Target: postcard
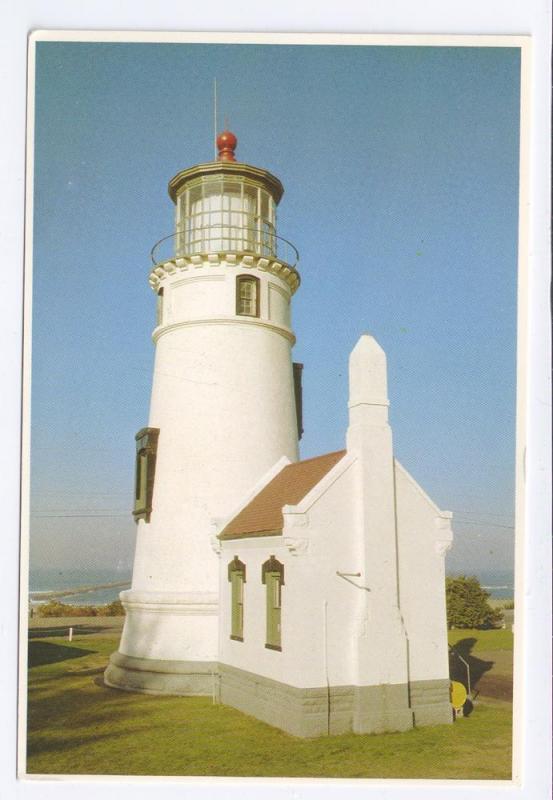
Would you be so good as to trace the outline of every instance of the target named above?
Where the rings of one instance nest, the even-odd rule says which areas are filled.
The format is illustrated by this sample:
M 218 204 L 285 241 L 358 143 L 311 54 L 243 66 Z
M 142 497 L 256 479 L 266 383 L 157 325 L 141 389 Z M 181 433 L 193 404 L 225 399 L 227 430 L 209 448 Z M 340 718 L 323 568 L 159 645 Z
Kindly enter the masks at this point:
M 39 31 L 30 38 L 23 419 L 19 777 L 26 780 L 72 779 L 339 779 L 369 787 L 382 780 L 431 780 L 449 786 L 515 786 L 521 776 L 521 683 L 525 529 L 524 475 L 528 260 L 528 125 L 530 37 L 164 34 Z

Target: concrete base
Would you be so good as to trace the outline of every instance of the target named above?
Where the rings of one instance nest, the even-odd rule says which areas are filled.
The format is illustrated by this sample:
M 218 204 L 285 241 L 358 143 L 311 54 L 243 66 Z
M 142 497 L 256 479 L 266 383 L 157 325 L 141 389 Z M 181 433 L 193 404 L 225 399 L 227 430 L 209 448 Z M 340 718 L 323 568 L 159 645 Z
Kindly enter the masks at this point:
M 407 730 L 413 728 L 413 713 L 409 706 L 408 684 L 384 684 L 386 685 L 353 687 L 353 711 L 352 728 L 353 732 L 362 734 L 369 733 L 378 733 Z
M 350 687 L 336 687 L 298 688 L 239 669 L 223 664 L 219 664 L 221 677 L 220 694 L 221 702 L 296 736 L 301 737 L 314 737 L 323 735 L 344 733 L 351 730 L 351 710 L 352 698 Z
M 363 734 L 407 730 L 417 726 L 439 724 L 452 722 L 448 680 L 417 682 L 412 688 L 405 684 L 361 687 L 345 686 L 298 688 L 220 663 L 220 698 L 222 702 L 298 737 L 312 737 L 353 732 Z M 410 707 L 411 688 L 418 704 Z
M 438 680 L 414 681 L 410 683 L 410 703 L 413 710 L 415 726 L 420 727 L 428 725 L 448 724 L 453 722 L 453 715 L 449 692 L 449 679 L 436 679 Z
M 218 662 L 176 661 L 136 658 L 116 652 L 112 656 L 103 677 L 106 685 L 123 690 L 154 694 L 189 696 L 213 696 L 221 702 L 296 736 L 304 738 L 347 733 L 371 734 L 407 730 L 413 727 L 452 723 L 453 717 L 449 697 L 449 681 L 445 679 L 413 682 L 409 687 L 405 684 L 373 686 L 340 686 L 305 688 L 295 687 Z
M 210 696 L 214 695 L 218 698 L 218 662 L 196 661 L 179 661 L 148 659 L 133 657 L 117 652 L 111 655 L 109 664 L 104 674 L 104 681 L 107 686 L 128 691 L 156 694 Z

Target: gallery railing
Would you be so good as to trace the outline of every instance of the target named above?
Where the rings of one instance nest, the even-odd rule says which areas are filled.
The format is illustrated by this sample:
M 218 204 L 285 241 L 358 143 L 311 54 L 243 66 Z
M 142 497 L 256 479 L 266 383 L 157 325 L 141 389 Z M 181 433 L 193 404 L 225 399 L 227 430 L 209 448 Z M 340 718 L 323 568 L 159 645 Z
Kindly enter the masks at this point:
M 153 265 L 175 258 L 200 254 L 219 253 L 252 254 L 282 261 L 294 268 L 299 260 L 299 252 L 292 243 L 270 231 L 259 228 L 247 228 L 237 225 L 212 224 L 207 226 L 195 227 L 185 231 L 178 231 L 159 240 L 153 247 L 150 254 Z

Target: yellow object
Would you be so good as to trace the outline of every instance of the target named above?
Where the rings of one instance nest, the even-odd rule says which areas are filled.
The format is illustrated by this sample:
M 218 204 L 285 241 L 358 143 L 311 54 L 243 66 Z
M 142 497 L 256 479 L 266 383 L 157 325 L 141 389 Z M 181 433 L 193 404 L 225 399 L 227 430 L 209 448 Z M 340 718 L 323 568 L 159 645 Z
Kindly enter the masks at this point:
M 463 706 L 467 699 L 467 691 L 465 687 L 462 683 L 455 681 L 450 681 L 450 701 L 453 707 L 456 711 L 460 710 Z

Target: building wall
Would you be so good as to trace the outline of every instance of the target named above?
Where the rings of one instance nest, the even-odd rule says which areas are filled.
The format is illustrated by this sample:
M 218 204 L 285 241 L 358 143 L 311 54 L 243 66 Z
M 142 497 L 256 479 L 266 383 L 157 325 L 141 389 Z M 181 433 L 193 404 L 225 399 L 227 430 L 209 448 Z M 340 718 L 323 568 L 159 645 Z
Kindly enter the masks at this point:
M 398 561 L 401 630 L 397 628 L 393 614 L 365 591 L 364 552 L 361 500 L 363 470 L 358 459 L 346 456 L 297 507 L 284 507 L 285 524 L 282 536 L 246 538 L 222 542 L 220 598 L 220 664 L 221 700 L 300 737 L 355 731 L 361 733 L 408 729 L 413 726 L 452 722 L 449 694 L 443 555 L 435 545 L 450 539 L 449 521 L 404 471 L 396 466 Z M 262 563 L 274 555 L 284 566 L 284 585 L 282 591 L 282 652 L 265 649 L 265 588 L 261 580 Z M 247 566 L 244 596 L 244 642 L 230 640 L 230 586 L 227 569 L 235 555 Z M 365 672 L 358 648 L 367 650 L 368 657 L 381 663 Z M 397 635 L 409 644 L 401 651 L 402 664 L 396 664 L 399 650 L 394 644 Z M 379 680 L 368 681 L 370 674 L 381 674 Z M 362 574 L 340 577 L 337 572 Z M 405 676 L 401 681 L 393 678 L 396 674 Z
M 218 561 L 211 542 L 213 519 L 229 513 L 236 503 L 282 455 L 294 462 L 298 457 L 298 440 L 291 349 L 295 337 L 289 327 L 290 286 L 284 278 L 261 269 L 262 259 L 237 264 L 218 255 L 214 258 L 177 259 L 155 269 L 156 279 L 164 294 L 158 300 L 158 325 L 153 334 L 156 349 L 149 426 L 159 430 L 150 522 L 139 520 L 131 589 L 121 595 L 127 613 L 117 663 L 112 664 L 107 678 L 114 685 L 160 691 L 204 692 L 210 686 L 218 655 Z M 259 317 L 247 317 L 236 314 L 236 277 L 243 274 L 259 279 Z M 175 675 L 170 681 L 161 677 L 156 662 L 165 662 Z M 269 307 L 269 284 L 278 287 L 279 302 Z
M 350 684 L 353 679 L 353 635 L 357 618 L 361 592 L 337 576 L 336 570 L 355 571 L 360 559 L 355 542 L 355 497 L 354 464 L 330 485 L 322 498 L 292 527 L 286 526 L 283 536 L 245 538 L 223 542 L 221 553 L 220 615 L 220 663 L 301 688 L 326 686 L 327 680 L 333 685 Z M 285 576 L 282 591 L 281 630 L 282 652 L 265 649 L 266 635 L 265 585 L 261 582 L 262 565 L 273 554 L 284 566 Z M 244 589 L 244 642 L 230 640 L 230 584 L 227 577 L 227 566 L 236 554 L 246 566 L 246 583 Z
M 406 471 L 396 462 L 395 467 L 397 516 L 400 605 L 409 641 L 410 680 L 415 681 L 447 679 L 449 675 L 445 597 L 445 587 L 444 548 L 450 540 L 449 521 L 427 496 Z
M 297 460 L 297 429 L 291 357 L 291 331 L 268 324 L 269 276 L 258 270 L 250 270 L 261 282 L 260 319 L 236 316 L 235 281 L 244 270 L 220 266 L 196 268 L 195 274 L 175 275 L 164 283 L 163 322 L 155 331 L 156 351 L 149 426 L 160 429 L 150 523 L 139 523 L 132 589 L 158 591 L 215 590 L 217 585 L 217 563 L 210 545 L 211 519 L 228 513 L 236 502 L 281 455 Z M 290 290 L 281 280 L 283 293 Z M 270 275 L 272 284 L 279 279 Z

